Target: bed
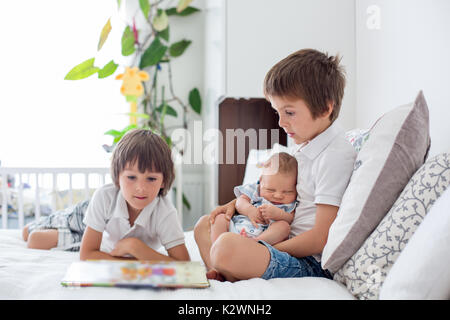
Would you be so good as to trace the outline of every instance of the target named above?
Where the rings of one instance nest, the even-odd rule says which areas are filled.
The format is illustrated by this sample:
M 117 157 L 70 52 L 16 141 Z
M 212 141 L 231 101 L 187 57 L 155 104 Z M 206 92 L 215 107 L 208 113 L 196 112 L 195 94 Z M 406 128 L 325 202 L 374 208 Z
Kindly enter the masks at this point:
M 84 288 L 73 288 L 63 287 L 60 282 L 70 264 L 79 259 L 79 253 L 51 250 L 44 250 L 28 249 L 25 242 L 21 238 L 21 231 L 17 229 L 2 229 L 0 233 L 0 299 L 11 300 L 31 299 L 56 300 L 60 299 L 69 300 L 95 300 L 99 299 L 126 300 L 130 299 L 137 300 L 147 299 L 152 300 L 259 300 L 329 299 L 355 299 L 344 286 L 335 281 L 323 278 L 297 278 L 264 280 L 257 278 L 233 283 L 210 280 L 210 287 L 205 289 L 162 289 L 154 290 L 92 287 Z M 186 242 L 192 260 L 201 261 L 199 253 L 193 237 L 193 231 L 185 232 Z
M 354 299 L 347 289 L 338 282 L 323 278 L 283 279 L 252 279 L 234 283 L 211 280 L 208 289 L 144 290 L 93 287 L 87 288 L 71 288 L 63 287 L 60 282 L 72 262 L 79 260 L 79 253 L 55 250 L 44 250 L 28 249 L 21 235 L 21 229 L 26 223 L 46 214 L 46 206 L 51 211 L 58 210 L 90 197 L 94 189 L 110 180 L 108 168 L 10 168 L 0 167 L 1 224 L 4 228 L 0 230 L 0 299 L 50 299 L 84 300 L 110 299 L 190 300 L 194 299 L 223 300 L 238 299 L 264 300 L 321 299 Z M 185 232 L 186 243 L 192 261 L 202 261 L 194 240 L 192 231 Z M 253 150 L 248 160 L 255 162 L 270 155 L 266 152 L 263 153 Z M 178 212 L 181 213 L 181 198 L 173 196 Z M 247 169 L 245 180 L 252 179 L 256 173 Z M 181 191 L 181 181 L 179 173 L 175 185 Z M 9 183 L 1 184 L 1 180 Z M 255 165 L 252 170 L 258 170 Z M 179 220 L 183 222 L 180 213 Z
M 450 274 L 448 266 L 450 262 L 450 235 L 450 216 L 448 210 L 450 201 L 450 152 L 443 152 L 425 160 L 429 149 L 428 128 L 428 110 L 421 91 L 414 103 L 393 109 L 377 121 L 370 131 L 355 129 L 346 136 L 358 152 L 355 168 L 359 174 L 352 177 L 343 199 L 338 217 L 332 226 L 322 257 L 325 266 L 343 236 L 359 244 L 352 250 L 340 253 L 339 258 L 343 262 L 342 266 L 336 267 L 334 280 L 309 277 L 265 280 L 257 278 L 230 283 L 210 280 L 210 287 L 205 289 L 175 289 L 141 290 L 93 287 L 83 288 L 64 288 L 60 282 L 72 262 L 79 260 L 79 254 L 74 252 L 36 250 L 28 249 L 21 237 L 21 227 L 26 221 L 26 195 L 20 182 L 17 192 L 18 229 L 7 229 L 10 209 L 14 204 L 8 190 L 12 174 L 17 173 L 16 169 L 0 168 L 0 179 L 6 182 L 0 188 L 2 223 L 0 234 L 0 299 L 85 300 L 265 300 L 287 300 L 314 299 L 329 300 L 376 299 L 450 299 Z M 389 179 L 377 179 L 385 169 L 393 171 L 386 177 L 402 175 L 403 183 L 395 183 L 396 190 L 389 193 L 389 206 L 385 211 L 379 204 L 368 210 L 354 210 L 355 205 L 361 205 L 373 195 L 380 195 Z M 256 164 L 268 157 L 271 152 L 284 151 L 283 146 L 275 146 L 270 150 L 250 150 L 243 182 L 252 181 L 259 176 L 259 166 L 247 164 Z M 379 219 L 371 221 L 371 229 L 354 235 L 342 226 L 352 226 L 360 220 L 368 224 L 375 208 Z M 186 244 L 192 261 L 202 261 L 191 231 L 185 231 Z M 35 191 L 34 217 L 44 213 L 38 187 Z M 394 146 L 411 159 L 405 162 L 399 162 L 396 157 L 390 157 Z M 57 176 L 63 169 L 52 169 L 50 188 L 55 195 Z M 89 174 L 86 170 L 81 173 L 84 177 L 84 196 L 90 195 Z M 71 176 L 75 169 L 69 172 L 69 202 L 75 199 Z M 409 171 L 403 170 L 404 164 L 410 162 L 414 155 L 417 167 Z M 179 193 L 175 202 L 182 222 L 181 197 Z M 94 173 L 102 177 L 107 171 L 94 169 Z M 181 174 L 177 174 L 177 188 L 181 188 Z M 52 197 L 49 205 L 55 210 L 56 199 Z M 31 181 L 39 181 L 38 177 L 45 169 L 41 169 Z M 414 143 L 406 143 L 401 141 L 409 141 L 406 136 L 414 136 Z M 24 182 L 19 174 L 17 181 Z M 374 183 L 368 183 L 368 178 L 372 179 Z

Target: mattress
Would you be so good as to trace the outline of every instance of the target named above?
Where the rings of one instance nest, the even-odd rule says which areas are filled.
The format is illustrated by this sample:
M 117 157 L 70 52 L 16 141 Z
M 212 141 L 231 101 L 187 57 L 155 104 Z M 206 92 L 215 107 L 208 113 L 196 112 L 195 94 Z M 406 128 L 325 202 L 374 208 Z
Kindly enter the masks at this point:
M 240 281 L 233 283 L 210 280 L 210 287 L 205 289 L 132 289 L 122 288 L 88 287 L 79 288 L 73 287 L 63 287 L 60 282 L 71 262 L 79 260 L 79 254 L 75 252 L 68 252 L 52 250 L 44 250 L 28 249 L 22 239 L 20 230 L 8 230 L 2 229 L 0 233 L 0 299 L 9 300 L 35 299 L 70 300 L 142 300 L 146 299 L 153 300 L 280 300 L 318 299 L 327 300 L 337 299 L 341 300 L 354 299 L 345 287 L 337 282 L 323 278 L 292 278 L 263 280 L 258 278 Z M 201 261 L 200 255 L 193 236 L 193 231 L 185 233 L 187 247 L 192 260 Z

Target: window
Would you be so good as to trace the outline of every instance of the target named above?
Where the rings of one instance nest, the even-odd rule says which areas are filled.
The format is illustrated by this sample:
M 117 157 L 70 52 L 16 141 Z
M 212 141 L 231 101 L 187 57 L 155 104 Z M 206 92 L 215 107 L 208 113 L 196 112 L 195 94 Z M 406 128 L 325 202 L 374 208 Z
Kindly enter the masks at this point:
M 97 55 L 97 45 L 101 30 L 117 4 L 112 0 L 48 0 L 44 1 L 25 0 L 21 1 L 0 1 L 0 30 L 1 35 L 0 66 L 0 160 L 2 166 L 63 167 L 109 166 L 110 155 L 103 150 L 102 144 L 111 144 L 112 138 L 103 134 L 110 129 L 123 129 L 128 123 L 128 117 L 123 114 L 129 111 L 129 106 L 119 92 L 120 82 L 112 77 L 100 80 L 94 75 L 87 79 L 75 81 L 68 81 L 63 78 L 71 68 L 83 61 Z M 100 68 L 109 61 L 97 61 Z

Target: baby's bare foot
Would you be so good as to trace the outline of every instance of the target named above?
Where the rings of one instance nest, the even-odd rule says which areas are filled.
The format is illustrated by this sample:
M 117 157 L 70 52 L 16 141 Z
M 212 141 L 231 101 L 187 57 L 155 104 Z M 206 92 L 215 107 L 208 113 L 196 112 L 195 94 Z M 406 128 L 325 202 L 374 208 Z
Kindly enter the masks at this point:
M 206 273 L 207 279 L 215 280 L 223 282 L 225 281 L 225 279 L 218 271 L 214 269 L 211 269 Z

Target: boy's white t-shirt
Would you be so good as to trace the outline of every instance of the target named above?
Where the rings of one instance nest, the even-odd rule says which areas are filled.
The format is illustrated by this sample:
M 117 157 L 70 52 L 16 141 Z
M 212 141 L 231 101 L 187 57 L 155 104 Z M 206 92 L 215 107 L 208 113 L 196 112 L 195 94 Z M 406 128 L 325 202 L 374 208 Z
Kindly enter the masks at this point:
M 316 214 L 316 204 L 326 204 L 339 207 L 344 193 L 353 171 L 354 163 L 357 154 L 354 148 L 346 138 L 344 130 L 337 124 L 333 123 L 330 127 L 309 142 L 298 145 L 294 145 L 291 150 L 291 154 L 298 160 L 297 193 L 297 200 L 299 201 L 291 227 L 290 238 L 309 230 L 314 226 Z M 320 261 L 320 255 L 315 255 L 316 260 Z
M 103 233 L 100 251 L 109 253 L 114 249 L 117 242 L 122 239 L 131 237 L 139 239 L 148 245 L 151 249 L 158 250 L 162 245 L 167 250 L 178 245 L 185 243 L 183 230 L 177 217 L 177 211 L 167 197 L 158 196 L 148 205 L 144 208 L 136 219 L 132 228 L 130 225 L 127 205 L 121 191 L 113 184 L 108 184 L 96 190 L 90 202 L 85 216 L 83 221 L 86 226 Z

